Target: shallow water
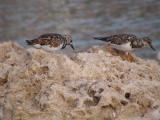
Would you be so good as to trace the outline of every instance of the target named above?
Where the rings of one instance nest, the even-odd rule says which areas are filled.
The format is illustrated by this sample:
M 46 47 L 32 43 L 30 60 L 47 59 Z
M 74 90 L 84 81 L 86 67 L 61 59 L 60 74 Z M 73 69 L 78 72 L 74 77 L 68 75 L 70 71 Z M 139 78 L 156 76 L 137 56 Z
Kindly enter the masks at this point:
M 74 42 L 78 48 L 83 48 L 95 44 L 103 44 L 102 42 L 98 42 L 92 39 L 93 36 L 101 36 L 109 35 L 117 33 L 131 33 L 135 34 L 139 36 L 150 36 L 154 40 L 154 44 L 156 48 L 160 50 L 160 11 L 160 0 L 125 0 L 121 1 L 117 0 L 93 0 L 95 1 L 87 0 L 44 0 L 29 0 L 25 1 L 19 0 L 6 0 L 4 1 L 0 1 L 0 13 L 1 17 L 0 22 L 0 41 L 15 40 L 19 42 L 20 44 L 25 45 L 25 39 L 30 39 L 44 33 L 50 32 L 67 33 L 71 33 L 75 42 Z M 148 49 L 144 49 L 137 53 L 144 57 L 151 57 L 157 53 Z

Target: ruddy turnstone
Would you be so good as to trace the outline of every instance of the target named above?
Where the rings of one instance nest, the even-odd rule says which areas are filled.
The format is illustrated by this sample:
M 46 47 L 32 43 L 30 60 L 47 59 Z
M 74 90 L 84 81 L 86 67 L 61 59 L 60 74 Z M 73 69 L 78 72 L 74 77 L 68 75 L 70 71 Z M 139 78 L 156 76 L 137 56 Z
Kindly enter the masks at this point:
M 124 51 L 131 51 L 137 48 L 151 47 L 153 51 L 154 49 L 154 51 L 157 50 L 153 47 L 152 42 L 152 40 L 148 37 L 139 38 L 135 35 L 131 34 L 116 34 L 118 35 L 113 35 L 105 37 L 95 37 L 93 38 L 99 40 L 104 41 L 110 43 L 113 48 Z
M 157 54 L 157 58 L 160 62 L 160 50 Z
M 63 35 L 55 33 L 46 33 L 48 34 L 44 34 L 40 36 L 37 38 L 30 40 L 26 40 L 27 44 L 30 45 L 34 46 L 36 48 L 41 48 L 47 51 L 53 51 L 61 49 L 63 49 L 68 45 L 70 45 L 73 50 L 74 50 L 74 47 L 72 43 L 72 39 L 71 35 Z

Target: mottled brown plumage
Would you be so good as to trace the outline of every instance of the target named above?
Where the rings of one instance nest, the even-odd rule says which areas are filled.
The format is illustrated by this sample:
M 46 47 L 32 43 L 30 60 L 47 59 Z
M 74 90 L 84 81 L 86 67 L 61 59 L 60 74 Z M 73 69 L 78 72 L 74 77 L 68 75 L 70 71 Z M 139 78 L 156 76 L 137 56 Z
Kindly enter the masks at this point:
M 46 46 L 50 49 L 51 47 L 52 51 L 54 49 L 63 49 L 68 45 L 70 45 L 73 50 L 74 48 L 72 44 L 72 39 L 70 35 L 63 35 L 55 33 L 46 33 L 48 34 L 44 34 L 40 36 L 39 37 L 32 40 L 27 40 L 25 41 L 29 44 L 27 45 L 39 46 L 39 48 L 44 47 L 46 48 Z
M 122 46 L 123 44 L 123 47 L 128 44 L 128 46 L 129 44 L 131 48 L 129 49 L 138 48 L 142 48 L 148 46 L 150 46 L 154 51 L 155 49 L 152 45 L 152 41 L 151 39 L 147 37 L 139 38 L 135 35 L 131 34 L 116 34 L 118 35 L 113 35 L 105 37 L 97 37 L 93 38 L 95 39 L 111 43 L 112 44 Z

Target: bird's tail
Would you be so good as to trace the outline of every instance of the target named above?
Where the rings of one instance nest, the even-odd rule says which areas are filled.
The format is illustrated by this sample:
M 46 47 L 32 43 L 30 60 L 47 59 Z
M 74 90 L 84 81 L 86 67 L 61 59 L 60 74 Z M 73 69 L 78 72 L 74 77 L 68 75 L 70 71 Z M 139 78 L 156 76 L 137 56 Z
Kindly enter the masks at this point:
M 33 45 L 32 40 L 26 40 L 26 42 L 28 45 L 32 45 L 32 43 Z
M 108 37 L 94 37 L 94 39 L 103 41 L 108 42 L 110 41 L 110 38 Z

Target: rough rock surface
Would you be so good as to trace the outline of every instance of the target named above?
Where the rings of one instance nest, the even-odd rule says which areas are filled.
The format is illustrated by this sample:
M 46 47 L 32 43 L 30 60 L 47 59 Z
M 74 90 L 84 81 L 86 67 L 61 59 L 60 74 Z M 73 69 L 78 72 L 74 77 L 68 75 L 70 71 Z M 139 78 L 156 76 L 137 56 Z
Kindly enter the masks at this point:
M 85 52 L 75 53 L 71 57 L 61 53 L 49 53 L 42 50 L 34 49 L 35 48 L 24 49 L 18 44 L 9 42 L 7 43 L 0 44 L 0 115 L 0 119 L 5 120 L 159 120 L 160 116 L 160 67 L 159 63 L 153 60 L 146 60 L 136 57 L 136 62 L 130 62 L 123 60 L 118 56 L 114 56 L 99 47 L 94 47 Z

